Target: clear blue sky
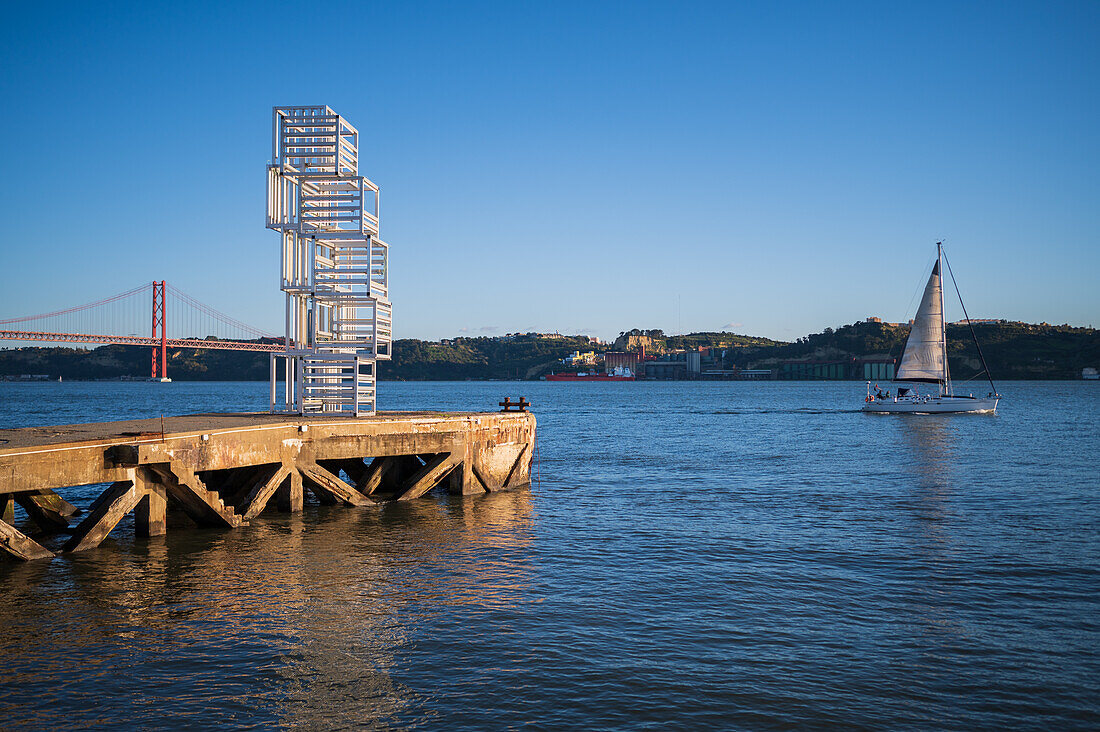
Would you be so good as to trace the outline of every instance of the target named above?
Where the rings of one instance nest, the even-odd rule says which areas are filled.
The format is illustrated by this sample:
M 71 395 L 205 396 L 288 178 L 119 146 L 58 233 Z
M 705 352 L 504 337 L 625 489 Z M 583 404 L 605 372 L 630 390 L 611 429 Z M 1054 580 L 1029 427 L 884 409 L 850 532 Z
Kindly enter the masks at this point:
M 607 337 L 636 326 L 672 332 L 723 329 L 787 339 L 877 314 L 889 320 L 909 317 L 937 238 L 945 239 L 972 316 L 1100 326 L 1100 2 L 843 4 L 833 3 L 185 3 L 174 3 L 7 3 L 0 36 L 2 100 L 0 319 L 86 302 L 160 277 L 246 322 L 281 331 L 276 234 L 263 228 L 264 168 L 270 155 L 271 105 L 327 103 L 360 127 L 362 171 L 382 186 L 382 234 L 390 243 L 396 336 L 428 338 L 522 330 L 581 332 Z

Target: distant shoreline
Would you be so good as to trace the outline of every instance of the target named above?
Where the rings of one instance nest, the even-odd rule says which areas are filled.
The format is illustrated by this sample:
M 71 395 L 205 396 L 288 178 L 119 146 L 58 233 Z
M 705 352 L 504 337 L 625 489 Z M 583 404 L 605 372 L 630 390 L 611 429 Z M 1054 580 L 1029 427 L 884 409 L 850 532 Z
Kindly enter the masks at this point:
M 551 372 L 605 370 L 607 364 L 622 362 L 640 376 L 649 371 L 676 381 L 734 379 L 750 369 L 759 380 L 844 381 L 889 380 L 909 333 L 908 325 L 870 319 L 783 343 L 725 332 L 713 332 L 668 336 L 657 330 L 624 332 L 614 344 L 595 343 L 588 336 L 531 333 L 496 337 L 463 337 L 433 341 L 400 339 L 393 342 L 393 359 L 378 363 L 378 381 L 395 382 L 534 381 Z M 995 380 L 1080 380 L 1083 369 L 1100 367 L 1100 330 L 1063 325 L 986 321 L 973 325 Z M 150 372 L 150 351 L 147 347 L 112 345 L 89 349 L 66 347 L 28 347 L 0 349 L 0 379 L 18 378 L 22 375 L 77 381 L 144 379 Z M 268 381 L 270 373 L 269 354 L 234 350 L 177 348 L 168 352 L 168 376 L 175 381 Z M 947 336 L 950 372 L 957 383 L 979 377 L 980 365 L 967 325 L 948 323 Z

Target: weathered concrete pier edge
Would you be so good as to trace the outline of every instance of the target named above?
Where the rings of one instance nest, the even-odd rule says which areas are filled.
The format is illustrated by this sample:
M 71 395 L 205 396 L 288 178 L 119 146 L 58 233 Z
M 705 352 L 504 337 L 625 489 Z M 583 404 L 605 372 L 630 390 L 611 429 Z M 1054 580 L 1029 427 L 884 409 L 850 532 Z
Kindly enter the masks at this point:
M 323 503 L 361 507 L 416 499 L 441 484 L 454 494 L 478 494 L 529 484 L 536 420 L 529 412 L 477 413 L 390 412 L 359 418 L 330 415 L 292 416 L 277 414 L 208 414 L 116 422 L 0 430 L 0 549 L 22 560 L 54 557 L 55 553 L 13 525 L 15 503 L 22 507 L 39 534 L 71 533 L 61 551 L 80 551 L 97 547 L 130 511 L 139 537 L 165 534 L 168 507 L 178 508 L 200 526 L 242 527 L 268 507 L 289 512 L 301 511 L 306 490 Z M 83 512 L 60 495 L 67 488 L 104 483 L 110 486 Z

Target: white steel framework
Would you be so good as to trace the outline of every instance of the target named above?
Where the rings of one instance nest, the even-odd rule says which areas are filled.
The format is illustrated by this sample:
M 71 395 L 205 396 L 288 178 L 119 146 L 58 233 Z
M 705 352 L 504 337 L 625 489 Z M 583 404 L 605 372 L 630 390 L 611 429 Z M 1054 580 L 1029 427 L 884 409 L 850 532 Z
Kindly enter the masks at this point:
M 299 413 L 332 412 L 374 414 L 376 407 L 376 361 L 390 359 L 392 338 L 391 305 L 388 296 L 388 245 L 379 238 L 379 187 L 358 172 L 359 131 L 328 106 L 274 107 L 272 162 L 268 167 L 266 226 L 280 233 L 282 242 L 282 289 L 286 294 L 286 352 L 271 355 L 271 410 Z M 276 401 L 277 363 L 285 359 L 285 396 Z

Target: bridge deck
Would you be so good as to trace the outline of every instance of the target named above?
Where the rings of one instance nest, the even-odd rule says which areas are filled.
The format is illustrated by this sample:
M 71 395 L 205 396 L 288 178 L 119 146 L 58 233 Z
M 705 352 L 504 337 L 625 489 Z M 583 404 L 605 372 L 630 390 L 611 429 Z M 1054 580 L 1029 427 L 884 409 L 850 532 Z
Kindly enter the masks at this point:
M 48 544 L 43 534 L 72 534 L 61 549 L 71 551 L 96 547 L 129 511 L 134 511 L 139 535 L 163 534 L 165 507 L 173 504 L 200 525 L 242 526 L 268 507 L 300 511 L 306 490 L 322 502 L 364 507 L 386 500 L 412 500 L 443 483 L 453 493 L 476 494 L 529 483 L 536 422 L 531 413 L 384 412 L 372 417 L 307 416 L 254 413 L 200 414 L 125 421 L 0 430 L 0 549 L 24 559 L 55 555 L 52 551 L 13 526 L 15 503 L 23 507 L 35 538 Z M 64 488 L 94 484 L 110 484 L 84 512 L 59 495 Z M 83 513 L 84 519 L 73 529 L 69 523 Z

